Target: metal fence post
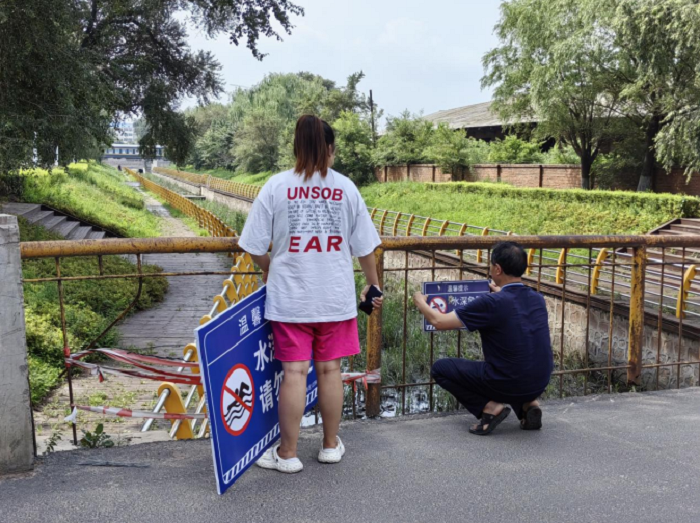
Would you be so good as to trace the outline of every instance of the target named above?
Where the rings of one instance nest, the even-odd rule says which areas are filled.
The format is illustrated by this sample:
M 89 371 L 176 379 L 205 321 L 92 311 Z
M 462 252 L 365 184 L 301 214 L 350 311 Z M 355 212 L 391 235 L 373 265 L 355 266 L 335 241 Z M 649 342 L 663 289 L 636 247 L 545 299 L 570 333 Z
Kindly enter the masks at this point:
M 628 344 L 628 365 L 627 380 L 628 384 L 639 384 L 641 378 L 643 358 L 642 352 L 643 346 L 644 311 L 645 274 L 647 257 L 645 245 L 634 249 L 632 270 L 631 277 L 631 288 Z
M 0 451 L 0 474 L 30 470 L 33 466 L 34 454 L 34 442 L 28 373 L 27 349 L 25 331 L 24 307 L 18 221 L 16 217 L 0 214 L 0 280 L 3 289 L 0 295 L 0 371 Z
M 368 317 L 367 337 L 367 370 L 371 371 L 379 369 L 381 373 L 382 326 L 382 316 L 381 311 L 376 311 Z M 374 417 L 380 415 L 381 387 L 381 383 L 368 383 L 367 387 L 366 410 L 367 417 Z M 375 255 L 379 284 L 383 292 L 385 291 L 384 286 L 383 272 L 384 266 L 384 250 L 380 248 L 376 250 Z

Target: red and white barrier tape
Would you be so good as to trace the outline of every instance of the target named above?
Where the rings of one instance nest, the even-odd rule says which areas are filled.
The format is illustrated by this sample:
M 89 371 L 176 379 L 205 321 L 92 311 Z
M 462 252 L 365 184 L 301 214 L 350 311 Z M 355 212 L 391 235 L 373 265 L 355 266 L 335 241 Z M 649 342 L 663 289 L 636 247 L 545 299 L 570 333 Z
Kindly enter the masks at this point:
M 149 367 L 145 368 L 150 372 L 144 372 L 137 370 L 123 369 L 97 364 L 80 361 L 75 360 L 70 365 L 83 368 L 90 370 L 92 375 L 98 375 L 100 382 L 104 381 L 104 374 L 119 376 L 127 376 L 142 379 L 148 379 L 158 381 L 163 381 L 187 385 L 201 385 L 201 379 L 199 375 L 194 374 L 179 374 L 166 372 L 161 370 Z
M 80 360 L 90 354 L 99 353 L 107 356 L 118 361 L 133 364 L 137 362 L 149 363 L 153 365 L 157 365 L 192 368 L 199 368 L 199 363 L 190 361 L 186 362 L 181 359 L 161 357 L 159 356 L 149 356 L 119 349 L 98 348 L 84 351 L 78 353 L 72 354 L 66 358 L 66 363 L 72 363 L 76 360 Z
M 147 418 L 169 420 L 182 420 L 195 419 L 202 420 L 208 417 L 206 413 L 194 414 L 161 413 L 157 413 L 150 411 L 137 411 L 112 407 L 97 407 L 91 406 L 73 405 L 73 412 L 63 420 L 67 422 L 75 423 L 77 416 L 78 410 L 106 415 L 136 418 Z

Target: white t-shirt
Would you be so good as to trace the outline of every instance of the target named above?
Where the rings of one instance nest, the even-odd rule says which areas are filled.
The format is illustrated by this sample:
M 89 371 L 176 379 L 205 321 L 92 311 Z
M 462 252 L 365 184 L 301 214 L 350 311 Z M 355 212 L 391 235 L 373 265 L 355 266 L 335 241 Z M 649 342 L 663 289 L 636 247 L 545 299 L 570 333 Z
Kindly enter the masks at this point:
M 341 174 L 329 169 L 325 179 L 317 172 L 306 182 L 292 170 L 277 174 L 268 180 L 255 200 L 239 241 L 239 246 L 252 255 L 264 255 L 272 242 L 271 263 L 267 284 L 266 319 L 280 322 L 299 323 L 343 321 L 357 316 L 356 295 L 352 256 L 361 257 L 370 254 L 380 245 L 381 241 L 362 198 L 354 183 Z

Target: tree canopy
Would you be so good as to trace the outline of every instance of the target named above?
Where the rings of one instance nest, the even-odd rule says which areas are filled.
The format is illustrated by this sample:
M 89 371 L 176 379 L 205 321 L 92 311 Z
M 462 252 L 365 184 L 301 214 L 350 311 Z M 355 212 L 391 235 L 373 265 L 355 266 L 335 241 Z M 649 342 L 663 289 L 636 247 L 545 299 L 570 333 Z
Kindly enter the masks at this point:
M 689 173 L 700 168 L 700 111 L 697 104 L 700 94 L 700 6 L 696 0 L 512 0 L 502 5 L 502 16 L 496 30 L 502 44 L 484 57 L 486 73 L 482 81 L 484 86 L 494 87 L 495 106 L 503 118 L 514 123 L 540 120 L 537 131 L 541 137 L 553 136 L 571 145 L 580 157 L 584 188 L 588 188 L 591 169 L 602 150 L 617 142 L 644 144 L 639 162 L 617 158 L 625 165 L 640 165 L 639 191 L 651 189 L 658 161 L 668 168 L 683 164 Z M 621 150 L 632 151 L 631 147 L 625 146 Z
M 85 155 L 110 141 L 109 125 L 117 117 L 142 115 L 146 125 L 140 143 L 145 154 L 155 155 L 155 143 L 166 145 L 168 157 L 182 162 L 190 152 L 195 134 L 194 123 L 176 109 L 182 97 L 195 97 L 204 103 L 221 92 L 220 65 L 210 53 L 189 49 L 185 23 L 203 29 L 210 36 L 226 33 L 234 45 L 244 42 L 256 59 L 263 59 L 257 45 L 261 37 L 281 38 L 280 33 L 289 33 L 292 28 L 291 16 L 303 15 L 303 9 L 287 0 L 5 0 L 0 7 L 0 172 L 6 172 L 32 165 L 34 149 L 38 164 L 49 165 L 54 162 L 57 147 L 63 162 Z

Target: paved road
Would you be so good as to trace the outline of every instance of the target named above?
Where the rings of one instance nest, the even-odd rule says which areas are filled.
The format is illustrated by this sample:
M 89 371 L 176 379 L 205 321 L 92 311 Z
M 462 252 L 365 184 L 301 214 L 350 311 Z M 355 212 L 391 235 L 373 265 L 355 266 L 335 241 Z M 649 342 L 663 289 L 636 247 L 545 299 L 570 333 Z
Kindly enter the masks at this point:
M 307 468 L 293 477 L 253 467 L 224 497 L 216 496 L 209 441 L 153 443 L 105 450 L 60 452 L 44 460 L 29 477 L 0 480 L 0 521 L 7 522 L 206 522 L 354 522 L 463 521 L 486 522 L 696 522 L 700 520 L 700 456 L 698 445 L 700 430 L 700 388 L 660 393 L 619 395 L 549 403 L 545 407 L 545 431 L 523 433 L 511 418 L 494 435 L 484 438 L 469 435 L 466 429 L 472 418 L 463 414 L 384 421 L 362 421 L 345 424 L 341 432 L 349 451 L 340 465 L 322 465 L 314 461 L 320 438 L 316 428 L 302 432 L 300 455 Z M 79 466 L 87 458 L 150 464 L 150 468 L 114 468 Z

